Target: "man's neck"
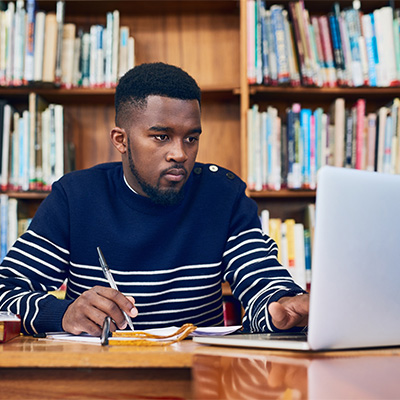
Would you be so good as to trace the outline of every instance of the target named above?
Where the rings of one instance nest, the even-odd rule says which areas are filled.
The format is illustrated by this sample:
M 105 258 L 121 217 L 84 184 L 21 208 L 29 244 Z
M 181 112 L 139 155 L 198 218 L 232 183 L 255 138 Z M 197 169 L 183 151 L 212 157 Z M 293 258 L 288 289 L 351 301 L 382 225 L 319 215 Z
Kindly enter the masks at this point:
M 125 176 L 125 175 L 124 173 L 123 177 L 126 184 L 130 190 L 136 194 L 140 194 L 132 188 L 129 184 Z

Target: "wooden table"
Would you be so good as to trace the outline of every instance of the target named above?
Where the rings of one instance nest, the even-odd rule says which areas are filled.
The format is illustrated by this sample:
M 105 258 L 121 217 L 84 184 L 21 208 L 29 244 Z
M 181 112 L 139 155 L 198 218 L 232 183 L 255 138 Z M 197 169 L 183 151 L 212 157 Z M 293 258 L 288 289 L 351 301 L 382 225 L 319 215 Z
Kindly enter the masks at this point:
M 20 337 L 0 346 L 0 399 L 183 399 L 264 399 L 268 398 L 287 399 L 389 399 L 400 398 L 400 348 L 393 349 L 310 354 L 299 352 L 275 351 L 211 347 L 196 344 L 189 340 L 167 347 L 102 347 L 97 345 L 40 340 L 27 337 Z

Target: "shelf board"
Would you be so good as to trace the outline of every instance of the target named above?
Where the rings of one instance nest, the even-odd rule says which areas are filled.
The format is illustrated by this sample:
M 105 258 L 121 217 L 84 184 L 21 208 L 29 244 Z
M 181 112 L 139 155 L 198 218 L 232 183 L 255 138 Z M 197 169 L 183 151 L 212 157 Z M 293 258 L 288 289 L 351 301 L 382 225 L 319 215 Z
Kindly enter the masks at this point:
M 400 87 L 342 87 L 330 88 L 308 87 L 273 86 L 253 85 L 249 87 L 249 95 L 264 97 L 271 95 L 275 99 L 279 98 L 280 99 L 288 97 L 302 101 L 315 99 L 315 97 L 320 97 L 322 99 L 342 97 L 351 98 L 381 98 L 397 97 L 399 95 Z
M 47 197 L 50 192 L 46 191 L 36 192 L 13 192 L 9 191 L 11 192 L 2 192 L 2 194 L 7 194 L 9 197 L 18 199 L 35 200 L 42 200 Z
M 212 0 L 190 1 L 176 0 L 174 1 L 168 0 L 115 1 L 78 0 L 67 0 L 65 6 L 67 16 L 74 15 L 101 15 L 107 12 L 111 12 L 116 9 L 120 11 L 121 15 L 128 14 L 142 15 L 151 13 L 153 15 L 179 13 L 207 13 L 212 12 L 216 13 L 239 12 L 239 1 L 235 0 L 225 1 L 227 0 Z M 38 0 L 38 8 L 47 11 L 55 11 L 56 7 L 56 1 L 48 1 Z
M 4 86 L 0 88 L 0 97 L 4 97 L 16 101 L 27 101 L 28 93 L 34 92 L 51 102 L 65 103 L 78 102 L 98 102 L 102 103 L 110 101 L 114 102 L 115 87 L 107 88 L 103 87 L 95 88 L 78 87 L 74 88 L 64 88 L 53 85 L 47 85 L 34 84 L 29 86 L 13 87 Z M 239 102 L 239 88 L 226 85 L 209 85 L 201 87 L 203 99 L 237 99 Z
M 254 198 L 307 198 L 314 199 L 316 195 L 316 190 L 296 190 L 286 189 L 282 189 L 278 191 L 249 191 L 248 193 L 249 197 Z

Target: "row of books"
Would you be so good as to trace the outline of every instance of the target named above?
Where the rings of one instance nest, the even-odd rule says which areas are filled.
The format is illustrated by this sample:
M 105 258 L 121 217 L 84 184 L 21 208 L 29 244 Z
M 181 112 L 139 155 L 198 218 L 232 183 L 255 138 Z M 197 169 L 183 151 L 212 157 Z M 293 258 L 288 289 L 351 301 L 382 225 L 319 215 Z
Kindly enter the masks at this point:
M 341 10 L 338 1 L 333 4 L 332 12 L 325 15 L 310 15 L 303 0 L 289 2 L 288 11 L 281 5 L 272 5 L 268 8 L 264 0 L 248 0 L 247 5 L 247 63 L 248 83 L 253 84 L 331 87 L 342 86 L 374 86 L 384 87 L 400 85 L 400 10 L 387 5 L 366 14 L 356 6 L 359 2 L 353 2 L 353 6 Z
M 309 204 L 306 209 L 306 218 L 305 223 L 299 223 L 292 219 L 271 218 L 269 211 L 265 209 L 261 211 L 260 217 L 263 231 L 275 241 L 278 247 L 278 260 L 283 266 L 287 268 L 294 279 L 303 289 L 309 290 L 311 283 L 312 248 L 314 223 L 315 219 L 315 204 Z
M 87 32 L 74 24 L 65 22 L 65 2 L 60 0 L 56 4 L 56 12 L 46 12 L 36 9 L 36 0 L 28 0 L 26 10 L 23 0 L 18 0 L 14 2 L 9 2 L 6 10 L 0 11 L 0 86 L 18 86 L 38 82 L 54 83 L 68 88 L 81 86 L 86 87 L 111 87 L 115 86 L 119 78 L 134 66 L 134 40 L 130 33 L 129 26 L 120 26 L 120 15 L 118 9 L 106 14 L 106 25 L 93 24 Z
M 25 203 L 14 198 L 12 198 L 5 194 L 0 194 L 0 262 L 5 257 L 10 247 L 12 246 L 19 236 L 23 234 L 27 230 L 31 220 Z
M 58 179 L 66 172 L 73 169 L 73 149 L 71 143 L 65 143 L 64 132 L 64 111 L 62 105 L 48 103 L 37 94 L 31 93 L 29 99 L 29 109 L 20 113 L 4 100 L 0 100 L 0 144 L 1 148 L 0 159 L 0 187 L 2 191 L 7 191 L 50 190 L 52 183 Z
M 269 106 L 263 112 L 257 103 L 248 112 L 248 186 L 250 190 L 280 190 L 283 186 L 292 189 L 316 189 L 316 174 L 323 165 L 353 168 L 384 173 L 400 174 L 400 100 L 396 97 L 390 104 L 381 107 L 375 112 L 366 112 L 366 99 L 358 99 L 355 103 L 346 107 L 344 98 L 337 98 L 331 105 L 329 112 L 325 112 L 321 107 L 314 109 L 304 108 L 297 102 L 287 109 L 284 116 L 279 116 L 276 108 Z M 282 124 L 282 119 L 287 122 Z

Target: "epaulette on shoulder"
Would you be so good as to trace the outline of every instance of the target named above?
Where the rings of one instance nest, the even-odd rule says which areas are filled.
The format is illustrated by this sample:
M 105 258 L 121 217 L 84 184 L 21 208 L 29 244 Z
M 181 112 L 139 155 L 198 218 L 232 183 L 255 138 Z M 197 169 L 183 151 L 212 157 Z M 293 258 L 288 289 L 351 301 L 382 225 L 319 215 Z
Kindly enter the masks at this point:
M 210 175 L 210 176 L 214 175 L 219 178 L 224 176 L 228 181 L 236 181 L 240 180 L 238 176 L 229 170 L 214 164 L 196 164 L 193 170 L 194 175 L 199 175 L 205 173 Z

